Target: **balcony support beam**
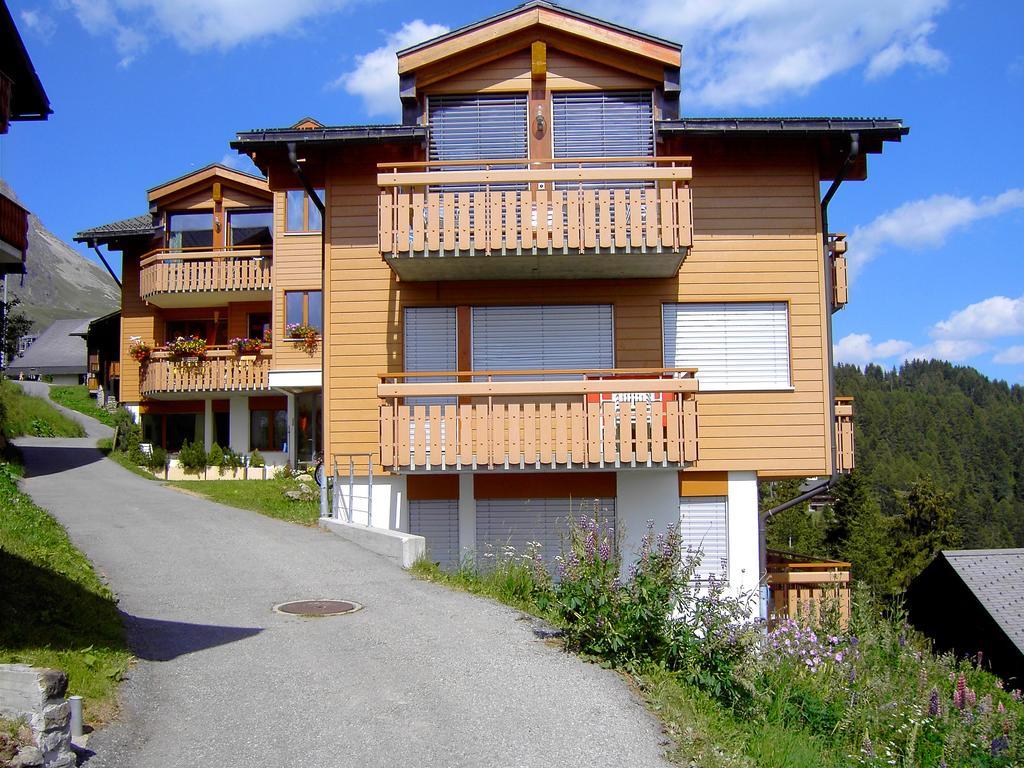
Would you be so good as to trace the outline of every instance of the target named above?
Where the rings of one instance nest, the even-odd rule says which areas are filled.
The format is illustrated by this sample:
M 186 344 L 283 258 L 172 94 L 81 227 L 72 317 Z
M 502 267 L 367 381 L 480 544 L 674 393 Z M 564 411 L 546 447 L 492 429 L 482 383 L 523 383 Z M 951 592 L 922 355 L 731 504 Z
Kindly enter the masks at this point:
M 213 442 L 214 418 L 212 404 L 212 400 L 207 397 L 204 401 L 204 449 L 207 453 L 211 450 Z

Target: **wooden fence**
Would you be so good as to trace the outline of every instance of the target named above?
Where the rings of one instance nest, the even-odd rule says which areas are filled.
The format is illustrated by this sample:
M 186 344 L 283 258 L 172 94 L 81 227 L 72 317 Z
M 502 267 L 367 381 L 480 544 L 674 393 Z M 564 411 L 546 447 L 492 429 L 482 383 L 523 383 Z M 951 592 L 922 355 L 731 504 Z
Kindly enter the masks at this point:
M 841 627 L 847 627 L 850 613 L 850 563 L 838 561 L 814 561 L 787 553 L 768 551 L 767 580 L 769 591 L 769 619 L 771 624 L 782 618 L 791 618 L 807 624 L 818 625 L 824 619 L 835 618 Z
M 208 249 L 175 251 L 167 249 L 160 249 L 149 254 L 140 261 L 140 297 L 147 300 L 158 294 L 190 292 L 234 291 L 270 291 L 272 283 L 272 249 L 269 245 L 251 248 L 241 248 L 223 251 L 212 251 Z
M 269 389 L 269 373 L 271 361 L 271 351 L 265 350 L 254 356 L 238 356 L 233 350 L 221 349 L 211 349 L 203 358 L 179 360 L 172 360 L 166 352 L 154 352 L 152 357 L 143 367 L 141 389 L 142 395 L 149 396 L 165 393 L 224 391 L 260 391 Z

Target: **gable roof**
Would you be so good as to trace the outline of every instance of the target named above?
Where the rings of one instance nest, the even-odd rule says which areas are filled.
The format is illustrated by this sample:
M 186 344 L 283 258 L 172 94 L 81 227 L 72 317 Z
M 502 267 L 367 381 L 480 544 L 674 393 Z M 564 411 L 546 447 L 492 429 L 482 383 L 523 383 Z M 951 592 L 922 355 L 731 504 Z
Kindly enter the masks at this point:
M 680 67 L 681 46 L 677 43 L 606 21 L 556 4 L 547 0 L 531 0 L 506 11 L 467 25 L 397 52 L 399 73 L 404 74 L 475 48 L 492 45 L 500 38 L 533 28 L 555 31 L 603 45 L 628 55 L 652 59 L 670 67 Z
M 8 368 L 8 373 L 44 374 L 85 373 L 87 368 L 87 350 L 84 336 L 92 319 L 78 319 L 57 320 L 43 332 L 22 356 L 12 361 Z
M 940 554 L 1020 652 L 1024 655 L 1024 548 L 1011 549 L 969 550 L 943 550 Z
M 264 178 L 231 168 L 219 163 L 213 163 L 204 167 L 175 178 L 152 188 L 147 191 L 147 198 L 151 203 L 205 181 L 215 179 L 220 179 L 259 193 L 266 193 L 269 199 L 270 194 L 269 185 Z
M 151 213 L 138 216 L 112 222 L 81 231 L 74 236 L 73 241 L 89 244 L 108 242 L 112 240 L 130 237 L 150 237 L 160 231 L 160 227 L 154 225 Z

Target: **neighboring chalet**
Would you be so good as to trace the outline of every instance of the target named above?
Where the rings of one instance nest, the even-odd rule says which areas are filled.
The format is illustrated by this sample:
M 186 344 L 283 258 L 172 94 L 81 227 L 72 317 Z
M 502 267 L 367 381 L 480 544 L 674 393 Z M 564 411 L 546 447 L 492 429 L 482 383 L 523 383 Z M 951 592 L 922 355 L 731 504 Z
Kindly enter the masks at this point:
M 88 364 L 87 383 L 90 394 L 95 396 L 98 404 L 119 403 L 121 340 L 120 334 L 121 320 L 121 311 L 115 311 L 90 322 L 83 334 L 86 342 Z
M 52 112 L 47 96 L 5 2 L 0 0 L 0 134 L 6 134 L 14 121 L 46 120 Z M 23 274 L 28 246 L 28 212 L 12 199 L 0 193 L 0 275 Z
M 36 339 L 23 355 L 13 360 L 6 370 L 8 376 L 14 378 L 33 378 L 52 377 L 52 383 L 59 385 L 76 385 L 82 383 L 87 372 L 87 353 L 85 336 L 91 321 L 87 319 L 68 319 L 56 321 Z
M 909 586 L 906 598 L 911 622 L 933 640 L 938 651 L 954 651 L 959 656 L 974 656 L 980 652 L 983 664 L 1008 681 L 1011 688 L 1020 688 L 1024 682 L 1024 549 L 997 549 L 993 550 L 949 550 L 941 552 Z

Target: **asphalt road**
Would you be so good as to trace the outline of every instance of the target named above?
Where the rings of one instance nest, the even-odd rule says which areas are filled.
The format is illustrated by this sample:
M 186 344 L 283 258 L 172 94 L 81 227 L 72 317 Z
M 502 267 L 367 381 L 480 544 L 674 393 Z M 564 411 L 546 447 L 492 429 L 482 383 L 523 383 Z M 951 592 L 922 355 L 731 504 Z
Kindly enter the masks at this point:
M 124 686 L 122 720 L 92 735 L 88 768 L 142 768 L 266 766 L 332 767 L 337 766 L 663 766 L 661 729 L 615 673 L 587 664 L 535 638 L 517 611 L 414 579 L 387 561 L 329 534 L 193 498 L 138 476 L 103 458 L 92 446 L 108 429 L 76 413 L 91 432 L 86 439 L 19 439 L 26 461 L 25 490 L 61 522 L 117 593 L 137 662 Z M 302 598 L 346 598 L 363 604 L 364 609 L 346 616 L 306 619 L 274 613 L 275 603 Z

